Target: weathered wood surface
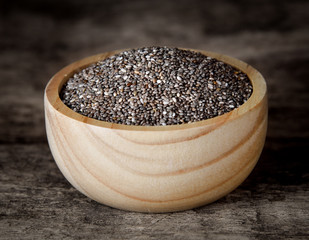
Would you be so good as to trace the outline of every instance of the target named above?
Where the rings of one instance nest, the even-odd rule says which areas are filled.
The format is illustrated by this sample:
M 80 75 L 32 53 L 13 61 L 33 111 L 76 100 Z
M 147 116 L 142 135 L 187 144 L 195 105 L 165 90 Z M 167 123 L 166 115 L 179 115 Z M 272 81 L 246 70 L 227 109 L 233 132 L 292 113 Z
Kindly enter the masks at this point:
M 89 3 L 82 1 L 68 1 L 60 4 L 55 1 L 33 1 L 1 2 L 0 9 L 0 198 L 0 239 L 211 239 L 309 239 L 309 179 L 308 166 L 309 130 L 308 126 L 309 100 L 309 32 L 307 27 L 309 6 L 309 1 L 251 1 L 243 2 L 217 1 L 213 4 L 202 1 L 180 1 L 177 5 L 172 1 L 157 1 L 151 4 L 144 1 L 93 1 Z M 43 108 L 43 90 L 50 77 L 62 67 L 78 59 L 101 52 L 145 45 L 170 45 L 215 51 L 238 58 L 249 63 L 260 71 L 266 79 L 269 92 L 269 127 L 265 146 L 259 162 L 247 180 L 238 188 L 227 196 L 210 205 L 188 211 L 165 214 L 147 214 L 121 211 L 97 203 L 77 192 L 63 177 L 52 158 L 46 139 Z

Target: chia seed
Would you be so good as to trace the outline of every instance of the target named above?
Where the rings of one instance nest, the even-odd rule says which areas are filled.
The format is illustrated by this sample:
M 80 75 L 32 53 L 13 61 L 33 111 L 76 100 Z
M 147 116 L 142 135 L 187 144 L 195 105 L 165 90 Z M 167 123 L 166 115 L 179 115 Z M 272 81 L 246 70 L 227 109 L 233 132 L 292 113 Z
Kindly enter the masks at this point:
M 137 49 L 128 50 L 110 57 L 104 60 L 97 62 L 75 74 L 65 83 L 60 93 L 60 98 L 71 109 L 85 116 L 99 120 L 121 124 L 145 126 L 168 125 L 174 125 L 199 121 L 215 117 L 231 111 L 246 102 L 252 93 L 252 85 L 247 75 L 239 70 L 227 64 L 197 52 L 166 47 L 146 47 Z

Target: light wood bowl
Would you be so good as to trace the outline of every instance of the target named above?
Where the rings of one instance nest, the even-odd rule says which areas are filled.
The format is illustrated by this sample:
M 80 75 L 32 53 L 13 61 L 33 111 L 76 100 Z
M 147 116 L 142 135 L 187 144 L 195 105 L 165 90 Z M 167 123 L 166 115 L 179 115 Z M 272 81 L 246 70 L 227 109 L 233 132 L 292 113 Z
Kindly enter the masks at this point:
M 73 63 L 59 71 L 49 82 L 45 90 L 45 108 L 46 128 L 50 149 L 57 164 L 63 174 L 74 187 L 87 196 L 101 203 L 121 209 L 144 212 L 169 212 L 190 209 L 212 202 L 224 196 L 233 190 L 245 180 L 257 163 L 264 144 L 267 126 L 267 90 L 265 81 L 259 72 L 247 64 L 233 58 L 212 52 L 198 51 L 206 55 L 217 59 L 231 65 L 244 72 L 249 76 L 253 86 L 253 93 L 246 103 L 226 114 L 206 120 L 188 124 L 165 126 L 132 126 L 110 123 L 89 118 L 75 112 L 66 106 L 59 97 L 59 93 L 64 83 L 76 72 L 98 61 L 120 52 L 114 51 L 89 57 Z

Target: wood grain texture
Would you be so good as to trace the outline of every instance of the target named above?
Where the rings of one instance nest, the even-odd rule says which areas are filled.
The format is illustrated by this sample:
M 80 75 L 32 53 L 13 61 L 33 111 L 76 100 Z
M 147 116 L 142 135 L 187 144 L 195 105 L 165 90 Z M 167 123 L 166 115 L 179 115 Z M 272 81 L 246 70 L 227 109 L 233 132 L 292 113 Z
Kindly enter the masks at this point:
M 253 85 L 253 93 L 246 103 L 231 112 L 218 117 L 194 123 L 170 126 L 131 126 L 109 123 L 85 117 L 71 110 L 62 103 L 59 97 L 59 92 L 62 86 L 73 73 L 92 63 L 116 53 L 110 52 L 90 57 L 74 63 L 63 69 L 54 76 L 48 84 L 45 91 L 45 113 L 47 134 L 50 147 L 58 166 L 64 175 L 74 187 L 92 199 L 110 206 L 122 209 L 145 212 L 168 212 L 189 209 L 215 201 L 235 189 L 250 173 L 258 160 L 264 144 L 267 125 L 267 105 L 266 84 L 262 76 L 254 69 L 245 63 L 230 57 L 210 52 L 199 51 L 204 54 L 225 62 L 247 73 Z

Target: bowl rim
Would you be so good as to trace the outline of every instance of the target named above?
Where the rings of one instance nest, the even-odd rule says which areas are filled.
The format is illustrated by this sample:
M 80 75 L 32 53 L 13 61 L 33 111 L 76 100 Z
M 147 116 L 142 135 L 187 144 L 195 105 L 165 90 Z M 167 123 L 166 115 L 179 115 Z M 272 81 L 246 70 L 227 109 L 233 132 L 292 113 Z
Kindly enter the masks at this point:
M 115 50 L 87 57 L 72 63 L 63 68 L 52 77 L 46 86 L 44 94 L 44 99 L 45 111 L 48 104 L 59 113 L 74 120 L 87 124 L 105 128 L 126 130 L 133 131 L 164 131 L 188 129 L 193 128 L 216 124 L 220 122 L 225 122 L 227 119 L 232 120 L 237 118 L 252 110 L 260 104 L 266 96 L 267 90 L 266 82 L 261 73 L 248 64 L 238 59 L 229 56 L 214 52 L 187 48 L 178 48 L 185 50 L 195 51 L 228 64 L 241 71 L 247 74 L 252 84 L 253 91 L 248 100 L 240 106 L 227 113 L 211 118 L 195 122 L 176 125 L 156 126 L 147 126 L 127 125 L 103 121 L 88 117 L 76 112 L 63 103 L 60 98 L 59 94 L 65 82 L 76 73 L 94 63 L 114 55 L 130 49 Z

